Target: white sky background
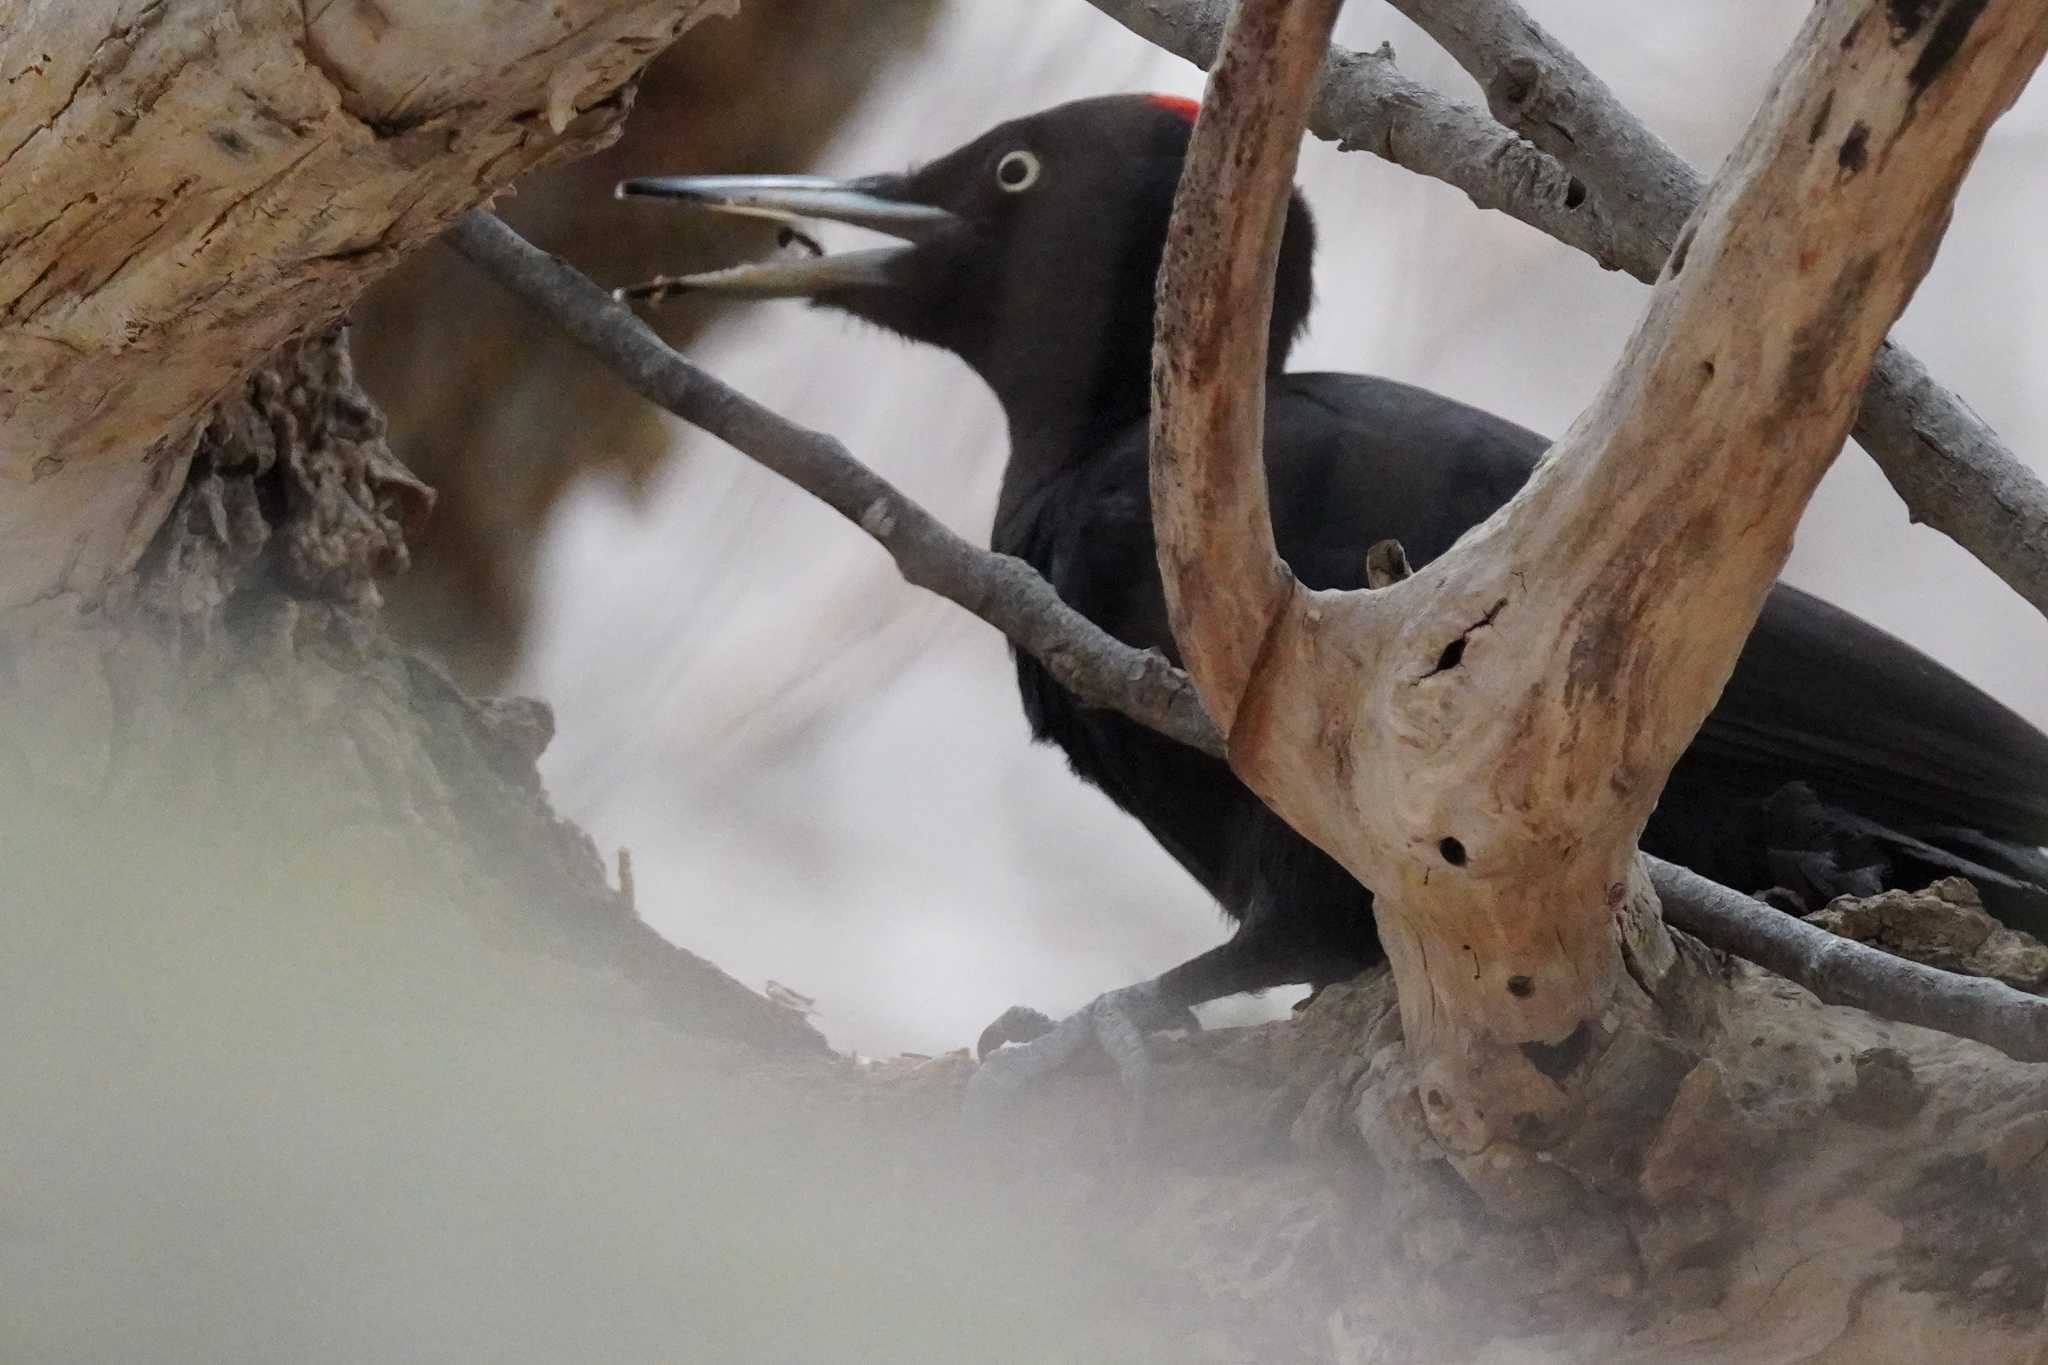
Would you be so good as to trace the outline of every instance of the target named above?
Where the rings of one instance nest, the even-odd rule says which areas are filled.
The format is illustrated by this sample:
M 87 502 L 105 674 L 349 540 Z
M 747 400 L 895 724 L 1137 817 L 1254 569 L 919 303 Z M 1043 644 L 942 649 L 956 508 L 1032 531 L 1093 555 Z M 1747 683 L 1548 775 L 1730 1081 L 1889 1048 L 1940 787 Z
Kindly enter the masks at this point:
M 612 485 L 589 481 L 564 504 L 544 548 L 539 617 L 519 688 L 554 702 L 561 732 L 543 765 L 558 805 L 609 849 L 633 849 L 641 911 L 658 929 L 758 988 L 770 976 L 819 999 L 820 1024 L 835 1044 L 873 1054 L 963 1046 L 1011 1002 L 1063 1012 L 1098 992 L 1161 971 L 1222 938 L 1221 915 L 1135 824 L 1069 775 L 1057 753 L 1028 745 L 1005 646 L 992 630 L 900 582 L 881 552 L 854 528 L 726 448 L 699 437 L 636 508 Z M 1317 310 L 1294 367 L 1369 371 L 1416 382 L 1556 434 L 1590 398 L 1644 305 L 1644 289 L 1434 182 L 1311 141 L 1301 176 L 1321 228 Z M 797 421 L 827 430 L 966 535 L 984 539 L 1006 448 L 997 406 L 959 362 L 796 304 L 763 304 L 697 346 L 692 359 Z M 1078 0 L 955 0 L 927 51 L 895 71 L 817 169 L 842 175 L 892 169 L 944 152 L 995 122 L 1078 96 L 1139 88 L 1200 94 L 1199 72 L 1146 46 Z M 2036 244 L 2048 135 L 2048 94 L 2038 85 L 1993 132 L 1929 282 L 1896 333 L 2039 468 L 2048 444 L 2040 317 L 2048 286 Z M 1852 448 L 1828 478 L 1806 520 L 1788 576 L 1916 643 L 2039 723 L 2048 724 L 2048 627 L 1944 537 L 1913 527 L 1873 465 Z M 1805 9 L 1773 0 L 1645 0 L 1625 8 L 1589 0 L 1531 0 L 1531 8 L 1664 136 L 1704 167 L 1731 147 Z M 1468 99 L 1477 93 L 1451 62 L 1389 8 L 1351 4 L 1338 39 L 1359 48 L 1391 38 L 1406 73 Z

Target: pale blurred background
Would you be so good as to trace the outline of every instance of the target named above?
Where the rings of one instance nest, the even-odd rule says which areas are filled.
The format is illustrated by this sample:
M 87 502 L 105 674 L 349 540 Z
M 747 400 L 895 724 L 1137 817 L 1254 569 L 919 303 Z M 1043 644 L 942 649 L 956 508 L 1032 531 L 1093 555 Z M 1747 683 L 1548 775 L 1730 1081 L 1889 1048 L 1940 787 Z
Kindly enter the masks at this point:
M 885 556 L 855 529 L 723 446 L 675 428 L 675 458 L 570 480 L 539 526 L 495 531 L 532 567 L 530 621 L 498 675 L 504 687 L 552 701 L 560 731 L 543 767 L 558 806 L 610 849 L 631 848 L 643 916 L 758 989 L 770 977 L 818 999 L 818 1023 L 835 1045 L 873 1055 L 960 1047 L 1015 1001 L 1058 1011 L 1175 963 L 1220 939 L 1224 925 L 1203 894 L 1128 820 L 1070 776 L 1054 751 L 1028 746 L 1004 644 L 989 628 L 899 582 Z M 1644 304 L 1643 288 L 1434 182 L 1311 142 L 1301 175 L 1322 228 L 1317 311 L 1295 367 L 1373 371 L 1426 385 L 1554 434 L 1588 401 Z M 798 421 L 827 430 L 966 535 L 984 538 L 1006 449 L 996 405 L 957 361 L 791 303 L 722 315 L 686 343 L 693 360 Z M 1200 75 L 1074 0 L 1027 5 L 949 0 L 875 49 L 868 88 L 806 165 L 731 158 L 715 168 L 869 173 L 937 155 L 999 120 L 1082 95 L 1141 88 L 1199 94 Z M 2048 276 L 2037 251 L 2048 97 L 2038 86 L 1994 131 L 1933 274 L 1897 334 L 2039 468 L 2048 449 L 2048 405 L 2038 388 Z M 1916 643 L 2034 720 L 2048 725 L 2048 625 L 1941 535 L 1913 527 L 1873 465 L 1852 449 L 1828 479 L 1805 524 L 1789 576 Z M 1704 168 L 1731 146 L 1805 10 L 1770 0 L 1647 1 L 1621 9 L 1589 0 L 1534 0 L 1530 7 L 1663 135 Z M 1452 63 L 1390 9 L 1351 4 L 1338 38 L 1360 49 L 1391 39 L 1404 71 L 1466 99 L 1478 93 Z M 622 159 L 633 173 L 696 168 L 645 137 Z M 1215 1007 L 1211 1020 L 1285 1008 L 1271 1000 Z

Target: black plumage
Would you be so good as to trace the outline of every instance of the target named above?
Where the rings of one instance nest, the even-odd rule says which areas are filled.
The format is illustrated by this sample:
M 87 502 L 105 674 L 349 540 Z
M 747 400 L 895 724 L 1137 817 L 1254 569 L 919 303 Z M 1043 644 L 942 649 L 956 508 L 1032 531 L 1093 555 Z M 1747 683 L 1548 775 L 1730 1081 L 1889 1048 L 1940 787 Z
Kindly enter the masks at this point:
M 1029 561 L 1079 610 L 1124 642 L 1176 656 L 1154 554 L 1145 460 L 1153 286 L 1192 111 L 1183 101 L 1124 95 L 1073 103 L 1004 125 L 919 171 L 797 193 L 748 180 L 641 182 L 637 190 L 732 206 L 838 217 L 896 230 L 913 245 L 817 263 L 821 274 L 744 268 L 683 283 L 738 292 L 801 294 L 962 356 L 998 395 L 1012 441 L 991 546 Z M 1717 707 L 1674 772 L 1643 837 L 1644 848 L 1743 890 L 1778 888 L 1803 905 L 1961 872 L 1975 877 L 1994 911 L 2029 928 L 2048 926 L 2048 736 L 1894 637 L 1793 588 L 1776 588 Z M 1368 548 L 1391 537 L 1423 564 L 1515 494 L 1547 446 L 1543 438 L 1492 415 L 1407 385 L 1357 375 L 1284 373 L 1285 355 L 1308 317 L 1314 228 L 1297 195 L 1284 237 L 1276 286 L 1266 418 L 1266 461 L 1277 546 L 1310 587 L 1362 587 Z M 1146 998 L 1166 1018 L 1217 995 L 1293 982 L 1321 983 L 1349 976 L 1380 957 L 1366 889 L 1273 814 L 1219 762 L 1070 696 L 1032 658 L 1017 657 L 1018 684 L 1033 734 L 1061 747 L 1075 771 L 1138 819 L 1239 925 L 1231 941 L 1164 975 Z M 876 222 L 890 204 L 931 210 L 916 222 Z

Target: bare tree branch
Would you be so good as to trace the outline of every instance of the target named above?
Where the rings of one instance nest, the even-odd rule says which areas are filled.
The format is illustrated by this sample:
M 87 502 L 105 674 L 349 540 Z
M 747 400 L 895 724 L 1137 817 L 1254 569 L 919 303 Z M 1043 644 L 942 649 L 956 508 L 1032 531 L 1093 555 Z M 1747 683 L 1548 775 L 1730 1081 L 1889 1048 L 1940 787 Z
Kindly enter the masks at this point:
M 1556 1197 L 1554 1132 L 1626 1122 L 1598 1098 L 1656 1086 L 1665 1063 L 1633 1042 L 1667 1030 L 1657 983 L 1679 969 L 1633 846 L 1672 768 L 1716 700 L 1786 556 L 1805 505 L 1846 438 L 1876 349 L 1931 263 L 1962 179 L 1991 123 L 2012 101 L 2048 45 L 2048 12 L 2030 0 L 1966 0 L 1882 19 L 1865 0 L 1822 0 L 1780 67 L 1772 92 L 1679 240 L 1647 312 L 1601 394 L 1508 505 L 1412 577 L 1381 589 L 1266 598 L 1194 592 L 1176 626 L 1184 651 L 1253 658 L 1250 677 L 1194 675 L 1206 701 L 1225 712 L 1232 767 L 1277 811 L 1371 888 L 1432 1133 L 1488 1205 L 1506 1214 Z M 1287 0 L 1242 0 L 1211 79 L 1195 141 L 1304 108 L 1264 89 L 1296 90 L 1289 30 L 1257 21 Z M 1270 277 L 1255 307 L 1213 280 L 1214 261 L 1169 253 L 1161 294 L 1224 294 L 1216 328 L 1173 331 L 1163 310 L 1155 374 L 1199 374 L 1205 355 L 1243 356 L 1241 339 L 1268 327 Z M 1216 515 L 1197 501 L 1156 510 L 1165 572 L 1199 556 L 1254 566 L 1270 553 L 1270 527 L 1246 527 L 1247 499 Z M 1260 457 L 1239 426 L 1197 422 L 1206 478 L 1154 483 L 1155 504 L 1247 482 Z M 1222 147 L 1241 186 L 1292 174 L 1291 149 L 1267 129 Z M 1255 238 L 1257 205 L 1194 220 L 1210 239 Z M 1180 398 L 1257 406 L 1257 377 L 1241 372 L 1220 401 L 1198 384 Z M 1471 637 L 1484 624 L 1484 649 L 1436 669 L 1444 641 Z
M 1502 121 L 1532 139 L 1523 143 L 1491 118 L 1398 74 L 1389 54 L 1332 50 L 1308 127 L 1348 149 L 1363 149 L 1459 188 L 1481 208 L 1497 208 L 1610 267 L 1654 283 L 1702 192 L 1701 177 L 1617 101 L 1603 83 L 1510 0 L 1393 0 L 1475 76 Z M 1892 483 L 1914 520 L 1947 534 L 2044 614 L 2048 614 L 2048 485 L 1954 394 L 1939 385 L 1911 355 L 1888 343 L 1874 363 L 1854 434 Z M 1200 66 L 1210 64 L 1228 0 L 1090 0 L 1096 7 L 1146 39 Z
M 1257 668 L 1268 627 L 1299 589 L 1274 545 L 1263 462 L 1264 390 L 1274 278 L 1300 141 L 1299 130 L 1340 0 L 1245 0 L 1235 9 L 1210 77 L 1210 96 L 1195 125 L 1175 197 L 1159 281 L 1153 359 L 1149 479 L 1160 566 L 1173 633 L 1206 707 L 1229 737 L 1241 699 Z
M 834 438 L 795 425 L 683 360 L 626 308 L 559 258 L 534 248 L 492 215 L 477 209 L 460 220 L 444 240 L 544 314 L 653 402 L 725 441 L 853 521 L 891 555 L 906 580 L 947 598 L 988 621 L 1043 663 L 1067 689 L 1193 747 L 1220 754 L 1221 743 L 1186 676 L 1156 653 L 1133 650 L 1112 639 L 1067 605 L 1027 563 L 968 543 L 854 457 Z
M 1634 230 L 1626 270 L 1652 283 L 1705 190 L 1705 182 L 1694 168 L 1630 113 L 1603 82 L 1511 0 L 1388 0 L 1427 33 L 1479 82 L 1494 117 L 1578 174 L 1597 197 Z
M 1647 255 L 1640 244 L 1621 239 L 1625 227 L 1614 222 L 1598 199 L 1559 162 L 1480 111 L 1408 78 L 1398 69 L 1390 49 L 1366 53 L 1330 46 L 1306 126 L 1315 134 L 1348 150 L 1366 150 L 1389 162 L 1461 189 L 1479 209 L 1498 209 L 1583 252 L 1608 269 L 1633 269 L 1629 262 Z M 1205 69 L 1215 61 L 1229 10 L 1228 0 L 1089 0 L 1096 8 L 1148 41 Z M 1661 253 L 1641 278 L 1653 279 L 1664 258 Z
M 910 581 L 939 592 L 998 629 L 1053 670 L 1074 693 L 1211 755 L 1224 756 L 1223 740 L 1200 708 L 1189 678 L 1156 655 L 1126 646 L 1065 606 L 1026 564 L 961 542 L 829 437 L 791 424 L 735 393 L 668 349 L 602 289 L 480 210 L 460 221 L 448 239 L 469 260 L 626 377 L 650 401 L 732 443 L 736 448 L 858 523 L 879 498 L 897 528 L 920 528 L 882 541 Z M 1917 967 L 1902 980 L 1897 958 L 1847 939 L 1826 951 L 1809 945 L 1817 930 L 1759 902 L 1661 860 L 1645 857 L 1671 923 L 1716 947 L 1759 961 L 1833 1004 L 1852 1004 L 1879 1015 L 1946 1029 L 2026 1060 L 2034 1057 L 2048 1031 L 2048 1003 L 1999 984 Z M 926 544 L 937 544 L 938 567 L 921 563 Z

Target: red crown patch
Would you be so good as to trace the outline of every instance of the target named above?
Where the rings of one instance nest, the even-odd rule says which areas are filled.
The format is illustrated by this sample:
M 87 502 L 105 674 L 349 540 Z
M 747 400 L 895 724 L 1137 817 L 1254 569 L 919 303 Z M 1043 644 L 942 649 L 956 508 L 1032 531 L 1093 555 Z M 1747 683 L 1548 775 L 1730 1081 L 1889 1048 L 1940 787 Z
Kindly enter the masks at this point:
M 1147 102 L 1175 113 L 1190 123 L 1194 122 L 1201 108 L 1197 101 L 1183 96 L 1161 93 L 1154 93 L 1146 96 Z

